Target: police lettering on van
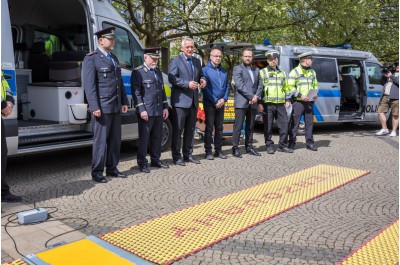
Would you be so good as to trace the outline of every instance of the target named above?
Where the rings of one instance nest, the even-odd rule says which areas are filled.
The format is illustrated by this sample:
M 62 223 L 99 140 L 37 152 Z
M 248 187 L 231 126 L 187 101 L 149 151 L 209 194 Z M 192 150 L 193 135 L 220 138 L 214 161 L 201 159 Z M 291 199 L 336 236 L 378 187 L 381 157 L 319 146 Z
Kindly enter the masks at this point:
M 314 52 L 312 68 L 315 70 L 319 87 L 318 98 L 314 105 L 314 121 L 318 123 L 329 122 L 378 122 L 377 107 L 381 95 L 382 85 L 380 84 L 382 64 L 369 52 L 354 50 L 336 48 L 320 47 L 314 47 L 291 45 L 258 45 L 246 43 L 214 43 L 202 46 L 200 49 L 208 50 L 218 46 L 226 54 L 240 54 L 242 49 L 246 47 L 251 47 L 255 54 L 254 61 L 255 65 L 261 68 L 265 67 L 266 63 L 265 52 L 269 50 L 278 50 L 280 54 L 279 61 L 279 67 L 288 73 L 299 64 L 298 54 L 309 52 Z M 260 121 L 261 115 L 259 115 L 255 118 Z

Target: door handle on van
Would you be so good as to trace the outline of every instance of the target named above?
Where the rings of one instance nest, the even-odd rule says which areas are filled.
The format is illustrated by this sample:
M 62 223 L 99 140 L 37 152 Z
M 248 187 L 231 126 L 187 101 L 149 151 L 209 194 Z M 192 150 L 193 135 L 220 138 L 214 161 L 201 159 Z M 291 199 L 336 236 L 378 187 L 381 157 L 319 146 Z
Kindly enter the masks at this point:
M 338 86 L 337 85 L 333 85 L 330 87 L 334 88 L 338 88 Z
M 367 88 L 371 89 L 374 89 L 376 87 L 373 86 L 371 86 Z

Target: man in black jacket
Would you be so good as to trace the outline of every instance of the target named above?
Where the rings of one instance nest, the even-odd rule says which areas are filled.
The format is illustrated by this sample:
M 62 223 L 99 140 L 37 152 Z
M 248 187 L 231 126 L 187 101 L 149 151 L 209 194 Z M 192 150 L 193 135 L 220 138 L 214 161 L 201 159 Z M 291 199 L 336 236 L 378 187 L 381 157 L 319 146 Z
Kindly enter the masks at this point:
M 387 69 L 383 70 L 382 84 L 384 85 L 382 91 L 382 96 L 378 108 L 378 114 L 380 122 L 381 122 L 382 128 L 376 135 L 379 136 L 383 136 L 389 134 L 386 122 L 386 114 L 391 108 L 392 118 L 392 131 L 390 134 L 391 137 L 397 137 L 397 130 L 399 122 L 399 63 L 397 62 L 393 65 L 394 73 Z

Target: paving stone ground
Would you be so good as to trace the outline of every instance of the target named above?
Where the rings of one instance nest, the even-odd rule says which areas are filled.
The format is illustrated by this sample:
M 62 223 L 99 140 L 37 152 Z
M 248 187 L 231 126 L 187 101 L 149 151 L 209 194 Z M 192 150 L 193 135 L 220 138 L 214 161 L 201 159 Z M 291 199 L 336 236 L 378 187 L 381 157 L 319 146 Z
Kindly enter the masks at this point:
M 164 152 L 161 158 L 172 166 L 166 170 L 152 169 L 150 174 L 140 173 L 136 164 L 136 149 L 127 144 L 123 147 L 119 169 L 130 176 L 126 179 L 112 179 L 108 184 L 96 184 L 90 178 L 91 149 L 87 148 L 19 157 L 9 159 L 7 179 L 14 193 L 22 195 L 27 206 L 57 207 L 58 211 L 52 214 L 53 218 L 82 217 L 90 223 L 82 232 L 87 235 L 99 235 L 132 225 L 252 186 L 263 183 L 318 164 L 326 164 L 368 170 L 370 174 L 298 207 L 292 209 L 241 233 L 175 263 L 182 264 L 335 264 L 378 232 L 398 218 L 399 194 L 399 137 L 377 137 L 373 134 L 380 129 L 378 125 L 345 124 L 341 125 L 320 125 L 315 128 L 315 142 L 319 149 L 317 153 L 305 149 L 304 136 L 299 136 L 295 152 L 291 154 L 277 152 L 269 156 L 265 151 L 262 128 L 258 127 L 255 134 L 255 146 L 262 154 L 261 158 L 244 154 L 242 159 L 233 158 L 230 153 L 230 138 L 225 139 L 223 150 L 229 155 L 227 160 L 216 159 L 212 161 L 205 161 L 203 143 L 197 138 L 194 142 L 194 154 L 201 159 L 201 165 L 189 164 L 185 167 L 172 165 L 171 152 Z M 64 219 L 63 223 L 72 228 L 80 227 L 83 221 L 75 219 Z M 12 210 L 12 204 L 2 204 L 3 209 Z M 2 246 L 2 260 L 9 258 Z M 278 137 L 275 131 L 273 139 L 277 144 Z

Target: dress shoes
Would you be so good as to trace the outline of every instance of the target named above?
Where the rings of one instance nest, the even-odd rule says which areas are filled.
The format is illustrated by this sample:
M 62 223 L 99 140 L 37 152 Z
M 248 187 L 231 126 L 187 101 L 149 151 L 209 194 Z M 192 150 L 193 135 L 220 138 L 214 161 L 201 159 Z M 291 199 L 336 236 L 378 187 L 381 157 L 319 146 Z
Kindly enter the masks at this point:
M 162 168 L 166 169 L 170 167 L 168 165 L 163 163 L 164 162 L 159 161 L 157 162 L 151 162 L 151 166 L 153 167 Z
M 174 162 L 175 165 L 184 166 L 186 165 L 184 161 L 181 159 L 179 159 L 175 161 Z
M 1 197 L 1 202 L 6 202 L 11 203 L 20 202 L 22 201 L 22 197 L 20 196 L 15 195 L 11 193 L 9 193 L 5 195 L 3 193 Z
M 214 155 L 214 156 L 219 158 L 222 159 L 227 159 L 227 157 L 222 151 L 220 152 L 216 152 Z
M 106 183 L 108 182 L 107 178 L 106 178 L 100 173 L 98 174 L 96 174 L 92 175 L 92 179 L 97 182 L 100 183 Z
M 246 150 L 246 154 L 247 153 L 251 155 L 257 156 L 261 156 L 261 154 L 257 152 L 254 148 L 250 148 Z
M 183 160 L 186 162 L 191 162 L 196 164 L 200 164 L 202 163 L 191 155 Z
M 295 148 L 296 143 L 294 142 L 289 142 L 288 147 L 290 149 L 294 150 Z
M 270 147 L 267 147 L 266 152 L 269 154 L 274 154 L 275 152 L 274 148 L 272 146 L 268 146 Z
M 117 170 L 115 171 L 108 171 L 106 172 L 106 176 L 109 176 L 117 178 L 119 177 L 120 178 L 127 178 L 127 176 L 126 175 L 122 173 Z
M 283 147 L 279 147 L 279 150 L 280 152 L 293 153 L 293 149 L 288 148 L 290 147 L 284 146 Z
M 306 148 L 312 151 L 317 151 L 318 150 L 314 143 L 310 144 L 306 144 Z
M 147 165 L 142 165 L 144 166 L 139 166 L 139 170 L 144 173 L 150 173 L 150 170 Z
M 232 153 L 233 156 L 238 158 L 242 158 L 242 156 L 239 150 L 240 149 L 234 149 L 233 148 Z
M 214 160 L 214 156 L 211 154 L 206 154 L 206 159 L 209 160 Z

